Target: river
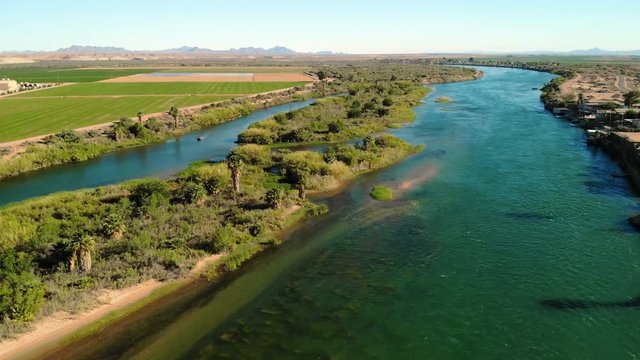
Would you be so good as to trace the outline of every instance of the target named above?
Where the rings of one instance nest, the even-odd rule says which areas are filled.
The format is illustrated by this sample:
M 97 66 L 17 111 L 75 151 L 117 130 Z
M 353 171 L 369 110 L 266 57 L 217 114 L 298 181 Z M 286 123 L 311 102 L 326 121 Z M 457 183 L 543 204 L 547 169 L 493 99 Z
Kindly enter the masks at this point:
M 205 359 L 214 358 L 259 359 L 633 359 L 640 357 L 640 311 L 630 299 L 640 294 L 640 237 L 624 220 L 640 209 L 635 195 L 626 180 L 610 176 L 620 169 L 601 152 L 586 147 L 584 132 L 544 111 L 537 90 L 553 75 L 517 69 L 483 68 L 486 77 L 478 81 L 439 85 L 418 109 L 414 125 L 392 131 L 411 142 L 427 145 L 425 152 L 394 166 L 360 178 L 339 194 L 324 200 L 332 210 L 328 216 L 311 219 L 290 234 L 288 242 L 261 255 L 219 285 L 198 284 L 156 306 L 150 307 L 84 342 L 60 350 L 66 358 L 101 359 Z M 393 202 L 375 202 L 366 195 L 373 185 L 383 183 L 404 189 Z M 437 104 L 433 100 L 441 95 L 452 98 L 452 103 Z
M 113 184 L 132 179 L 147 177 L 169 177 L 182 170 L 191 162 L 205 160 L 222 160 L 235 145 L 237 135 L 253 123 L 269 117 L 277 113 L 295 110 L 310 104 L 316 100 L 306 100 L 260 110 L 235 120 L 190 133 L 162 143 L 117 151 L 88 161 L 58 165 L 8 178 L 0 181 L 0 206 L 5 204 L 52 193 Z

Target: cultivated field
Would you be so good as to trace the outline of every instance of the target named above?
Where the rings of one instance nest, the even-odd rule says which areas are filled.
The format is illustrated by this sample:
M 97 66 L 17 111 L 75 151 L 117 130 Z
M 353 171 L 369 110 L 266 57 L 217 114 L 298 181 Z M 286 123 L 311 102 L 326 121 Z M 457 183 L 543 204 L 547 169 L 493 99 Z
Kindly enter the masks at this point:
M 199 95 L 203 94 L 208 95 L 245 94 L 258 93 L 297 86 L 303 84 L 302 82 L 269 82 L 255 83 L 221 82 L 205 83 L 201 82 L 191 83 L 101 83 L 87 83 L 77 84 L 14 95 L 8 98 L 22 98 L 72 96 L 96 96 L 107 95 L 111 96 L 130 95 Z
M 267 79 L 262 82 L 242 82 L 224 81 L 202 82 L 104 83 L 103 80 L 153 72 L 194 72 L 185 68 L 127 68 L 121 69 L 93 68 L 71 69 L 26 67 L 24 68 L 0 68 L 0 77 L 8 77 L 20 81 L 73 83 L 63 86 L 0 97 L 0 143 L 41 135 L 114 121 L 122 117 L 134 117 L 139 112 L 149 114 L 167 111 L 171 106 L 184 107 L 207 104 L 226 99 L 271 91 L 303 85 L 306 81 L 268 81 L 270 75 L 277 79 L 292 72 L 288 67 L 286 72 L 277 71 L 265 72 L 263 68 L 256 69 L 248 68 L 225 68 L 226 72 L 248 71 Z M 221 72 L 218 68 L 198 69 L 198 72 Z M 313 80 L 297 72 L 296 75 L 307 81 Z M 158 79 L 164 79 L 169 77 L 159 76 Z
M 93 82 L 116 77 L 126 76 L 143 73 L 159 71 L 159 69 L 153 69 L 149 68 L 141 69 L 70 69 L 30 67 L 17 67 L 13 68 L 0 68 L 0 78 L 10 78 L 20 82 L 45 83 Z

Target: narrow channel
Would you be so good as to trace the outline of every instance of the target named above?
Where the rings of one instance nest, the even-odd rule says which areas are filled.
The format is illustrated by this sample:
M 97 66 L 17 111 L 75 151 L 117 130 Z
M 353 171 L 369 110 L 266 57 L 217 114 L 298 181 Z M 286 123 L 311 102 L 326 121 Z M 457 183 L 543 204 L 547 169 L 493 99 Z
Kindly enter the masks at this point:
M 267 108 L 229 122 L 186 134 L 180 137 L 158 144 L 122 150 L 83 162 L 65 164 L 31 172 L 0 181 L 0 205 L 57 192 L 114 184 L 131 179 L 149 177 L 168 177 L 183 169 L 192 162 L 203 160 L 222 160 L 234 146 L 238 135 L 251 124 L 269 117 L 277 113 L 295 110 L 309 105 L 316 100 L 306 100 Z M 200 137 L 201 141 L 196 140 Z

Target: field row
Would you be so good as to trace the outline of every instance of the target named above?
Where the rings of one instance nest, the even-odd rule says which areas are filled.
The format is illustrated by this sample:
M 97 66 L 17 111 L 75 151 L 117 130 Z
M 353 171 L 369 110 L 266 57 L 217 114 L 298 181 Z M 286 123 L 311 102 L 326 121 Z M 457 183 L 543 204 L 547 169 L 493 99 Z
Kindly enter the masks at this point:
M 93 125 L 117 120 L 122 117 L 133 117 L 140 111 L 146 114 L 166 111 L 173 106 L 183 107 L 209 103 L 230 98 L 226 96 L 169 96 L 139 97 L 132 96 L 125 98 L 61 98 L 39 99 L 8 99 L 0 100 L 0 125 L 2 129 L 0 133 L 0 143 L 29 137 L 57 132 L 64 129 L 71 129 Z
M 233 73 L 241 72 L 258 73 L 264 73 L 301 72 L 308 69 L 300 67 L 205 67 L 184 67 L 170 68 L 166 67 L 154 68 L 125 68 L 121 69 L 113 68 L 82 69 L 78 68 L 74 69 L 33 67 L 12 67 L 0 68 L 0 78 L 10 78 L 22 82 L 48 83 L 81 82 L 94 82 L 113 78 L 153 72 L 210 72 Z
M 24 68 L 0 68 L 0 78 L 10 78 L 20 82 L 49 83 L 80 82 L 93 82 L 112 78 L 159 71 L 159 69 L 96 69 L 88 70 L 78 69 L 34 68 L 28 67 Z
M 26 98 L 33 97 L 58 96 L 82 96 L 105 95 L 154 95 L 193 94 L 251 94 L 265 92 L 302 85 L 302 82 L 265 82 L 261 83 L 249 82 L 245 83 L 241 82 L 219 82 L 215 83 L 88 83 L 68 85 L 56 88 L 42 90 L 15 95 L 11 97 L 22 97 Z

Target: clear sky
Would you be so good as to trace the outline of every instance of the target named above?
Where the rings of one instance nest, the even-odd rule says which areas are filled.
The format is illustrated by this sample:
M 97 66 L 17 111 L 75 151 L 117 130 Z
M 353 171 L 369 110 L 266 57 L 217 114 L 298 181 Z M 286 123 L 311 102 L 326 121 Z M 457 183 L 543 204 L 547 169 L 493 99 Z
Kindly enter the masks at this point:
M 119 46 L 134 50 L 173 48 L 185 45 L 221 49 L 250 46 L 271 47 L 279 44 L 300 51 L 328 50 L 352 53 L 416 53 L 429 52 L 571 50 L 597 47 L 614 50 L 637 50 L 640 46 L 640 0 L 430 0 L 363 1 L 359 0 L 87 0 L 0 0 L 0 51 L 17 50 L 52 50 L 73 45 Z

